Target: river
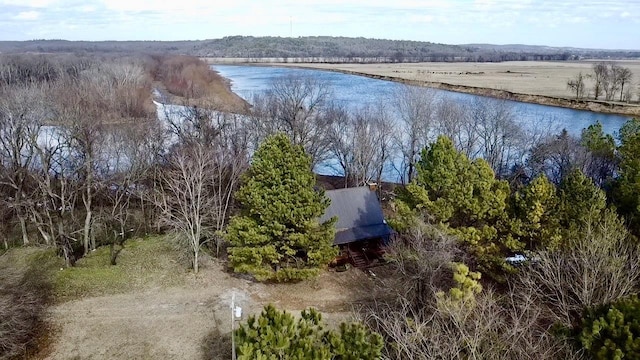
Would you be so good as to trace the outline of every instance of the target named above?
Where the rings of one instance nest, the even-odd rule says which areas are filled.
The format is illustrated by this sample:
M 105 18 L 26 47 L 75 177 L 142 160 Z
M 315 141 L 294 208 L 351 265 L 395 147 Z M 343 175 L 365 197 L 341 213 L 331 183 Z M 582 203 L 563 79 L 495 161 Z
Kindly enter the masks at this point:
M 265 66 L 214 65 L 213 69 L 219 72 L 224 77 L 231 80 L 231 89 L 250 103 L 252 95 L 267 90 L 275 78 L 288 75 L 302 75 L 314 77 L 331 85 L 335 101 L 352 108 L 381 101 L 388 101 L 401 85 L 395 82 L 329 71 Z M 519 124 L 525 128 L 542 126 L 557 133 L 563 128 L 573 135 L 579 136 L 582 129 L 598 121 L 603 125 L 603 129 L 606 133 L 615 134 L 628 119 L 628 117 L 618 115 L 604 114 L 572 109 L 512 101 L 508 101 L 512 106 L 513 112 Z M 480 96 L 437 89 L 432 89 L 438 97 L 464 103 L 472 102 Z M 504 101 L 493 99 L 489 101 Z

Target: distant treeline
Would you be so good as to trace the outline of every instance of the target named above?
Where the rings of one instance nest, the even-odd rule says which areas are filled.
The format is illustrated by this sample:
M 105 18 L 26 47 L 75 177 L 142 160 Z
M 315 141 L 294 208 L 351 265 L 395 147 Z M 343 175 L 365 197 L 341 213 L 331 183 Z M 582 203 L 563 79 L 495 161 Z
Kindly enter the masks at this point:
M 244 58 L 254 62 L 264 58 L 276 58 L 291 62 L 297 61 L 312 62 L 485 62 L 518 61 L 573 60 L 588 58 L 608 58 L 617 59 L 640 58 L 640 50 L 605 50 L 539 46 L 474 44 L 466 45 L 450 45 L 427 42 L 339 37 L 300 37 L 296 38 L 237 36 L 232 36 L 218 39 L 191 41 L 105 41 L 97 42 L 56 40 L 10 41 L 0 42 L 0 52 L 5 53 L 28 52 L 69 52 L 73 53 L 92 52 L 129 53 L 133 52 L 179 54 L 206 57 Z

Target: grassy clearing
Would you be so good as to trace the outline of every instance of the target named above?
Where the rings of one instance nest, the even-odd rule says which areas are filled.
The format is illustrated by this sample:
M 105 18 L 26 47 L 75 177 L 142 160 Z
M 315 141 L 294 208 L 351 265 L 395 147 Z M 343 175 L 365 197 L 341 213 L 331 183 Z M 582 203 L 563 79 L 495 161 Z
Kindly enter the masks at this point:
M 49 272 L 59 266 L 64 264 L 64 260 L 56 258 L 55 250 L 49 247 L 15 247 L 17 248 L 12 248 L 0 254 L 0 267 L 10 267 L 17 270 L 24 270 L 35 267 L 46 272 Z
M 110 250 L 107 246 L 99 248 L 77 262 L 75 267 L 59 270 L 55 273 L 54 286 L 54 294 L 58 300 L 69 300 L 82 297 L 97 296 L 122 293 L 135 290 L 142 290 L 152 288 L 174 286 L 179 284 L 187 270 L 184 266 L 177 261 L 179 255 L 165 237 L 150 237 L 142 239 L 129 240 L 118 256 L 116 265 L 110 265 Z

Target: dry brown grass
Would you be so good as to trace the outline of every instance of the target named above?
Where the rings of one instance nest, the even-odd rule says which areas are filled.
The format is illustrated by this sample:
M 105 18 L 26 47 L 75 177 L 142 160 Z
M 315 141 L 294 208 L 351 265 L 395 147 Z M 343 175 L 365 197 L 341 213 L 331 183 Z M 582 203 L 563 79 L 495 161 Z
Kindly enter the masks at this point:
M 296 66 L 322 69 L 341 70 L 381 76 L 386 76 L 415 81 L 436 82 L 467 86 L 505 90 L 517 93 L 570 98 L 572 94 L 567 88 L 567 81 L 581 72 L 586 73 L 590 72 L 594 61 L 554 62 L 522 61 L 524 62 L 483 63 L 428 63 L 372 64 L 278 64 L 278 66 Z M 634 86 L 640 81 L 640 60 L 624 60 L 617 63 L 631 69 L 634 74 Z M 592 84 L 588 83 L 590 89 Z
M 39 249 L 17 249 L 0 256 L 0 359 L 11 359 L 21 357 L 26 357 L 38 350 L 43 344 L 43 336 L 46 337 L 45 313 L 51 294 L 51 280 L 49 276 L 50 267 L 58 267 L 49 251 L 43 251 Z
M 185 56 L 161 56 L 155 58 L 156 63 L 152 70 L 157 81 L 156 87 L 172 97 L 171 102 L 194 106 L 206 107 L 228 112 L 243 113 L 248 110 L 247 103 L 241 98 L 230 90 L 230 86 L 224 78 L 210 68 L 207 63 L 195 57 Z
M 324 272 L 316 279 L 293 284 L 262 284 L 238 277 L 228 271 L 220 261 L 203 254 L 200 271 L 196 276 L 177 260 L 177 255 L 167 246 L 165 238 L 158 237 L 132 241 L 126 244 L 116 266 L 110 266 L 108 251 L 98 249 L 88 257 L 80 261 L 76 269 L 57 270 L 55 284 L 58 301 L 50 310 L 52 324 L 56 329 L 50 354 L 44 355 L 49 359 L 228 359 L 230 322 L 230 301 L 235 294 L 236 305 L 242 306 L 245 316 L 258 313 L 269 303 L 294 313 L 311 306 L 323 311 L 323 317 L 329 326 L 350 320 L 351 302 L 368 294 L 355 286 L 366 280 L 366 275 L 358 270 L 341 273 Z

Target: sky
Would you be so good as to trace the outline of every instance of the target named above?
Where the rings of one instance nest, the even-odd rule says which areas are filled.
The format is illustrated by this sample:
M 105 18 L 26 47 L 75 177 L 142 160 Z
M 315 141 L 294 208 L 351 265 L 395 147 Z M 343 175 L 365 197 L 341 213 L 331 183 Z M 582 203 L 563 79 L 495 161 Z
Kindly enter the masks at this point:
M 339 36 L 426 41 L 450 44 L 485 43 L 500 44 L 520 44 L 612 49 L 640 49 L 640 0 L 0 0 L 0 40 L 64 39 L 69 40 L 191 40 L 212 39 L 235 35 L 270 36 Z

